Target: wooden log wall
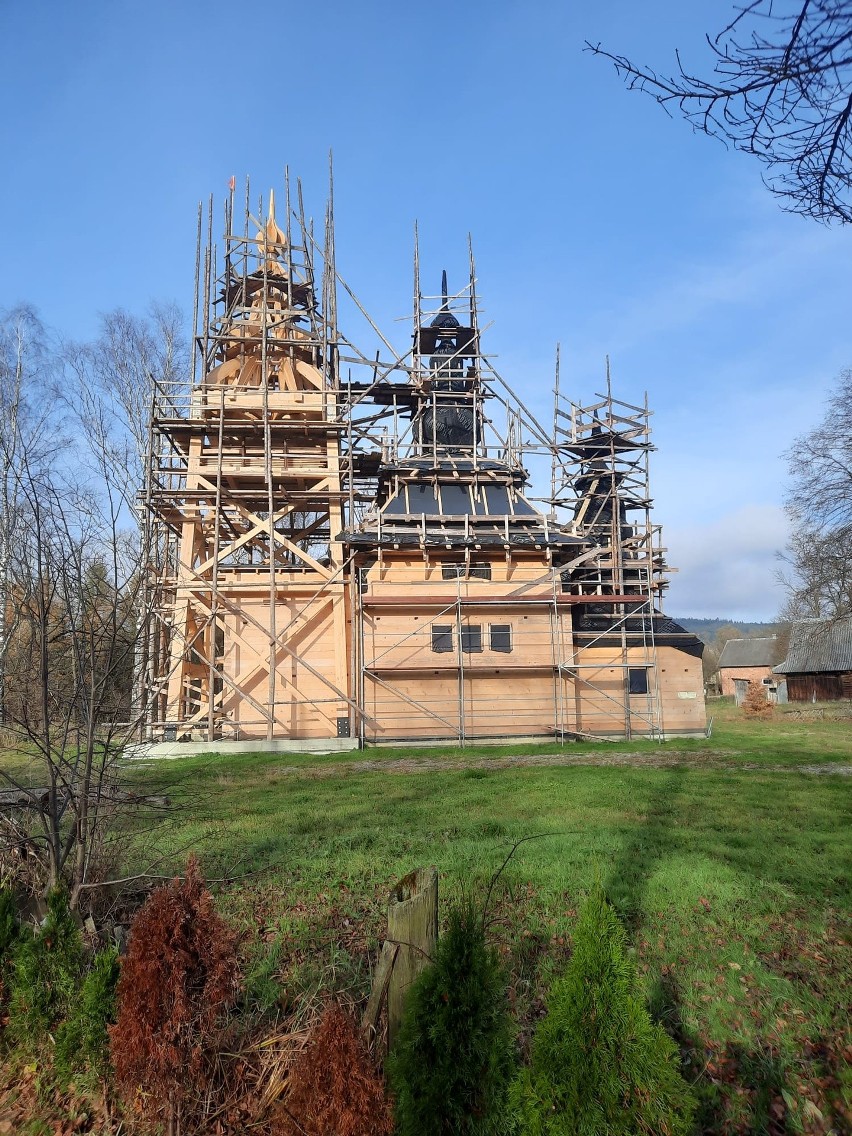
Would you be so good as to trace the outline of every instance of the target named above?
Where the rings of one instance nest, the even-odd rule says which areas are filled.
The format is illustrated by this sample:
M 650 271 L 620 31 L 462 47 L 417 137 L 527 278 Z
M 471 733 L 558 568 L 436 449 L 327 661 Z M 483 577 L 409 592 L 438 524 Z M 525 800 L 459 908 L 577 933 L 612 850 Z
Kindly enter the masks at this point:
M 671 647 L 653 649 L 649 645 L 572 648 L 572 609 L 555 590 L 543 558 L 493 558 L 489 560 L 490 581 L 470 575 L 486 558 L 473 559 L 465 578 L 445 579 L 441 561 L 425 563 L 417 556 L 400 552 L 371 567 L 362 599 L 361 644 L 364 674 L 365 736 L 370 741 L 412 740 L 416 738 L 473 739 L 586 733 L 601 736 L 701 733 L 705 725 L 701 661 Z M 632 667 L 647 673 L 647 692 L 628 694 L 628 672 Z

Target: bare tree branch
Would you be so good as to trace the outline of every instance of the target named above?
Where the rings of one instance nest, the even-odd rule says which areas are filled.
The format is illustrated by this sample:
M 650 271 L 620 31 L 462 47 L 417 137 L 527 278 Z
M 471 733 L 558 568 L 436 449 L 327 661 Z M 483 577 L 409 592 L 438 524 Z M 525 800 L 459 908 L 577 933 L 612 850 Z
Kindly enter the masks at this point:
M 15 625 L 4 646 L 5 668 L 0 677 L 6 701 L 5 729 L 20 757 L 36 770 L 42 790 L 37 809 L 27 810 L 26 830 L 10 821 L 0 833 L 0 855 L 22 855 L 37 838 L 43 874 L 38 887 L 67 883 L 73 904 L 105 875 L 120 875 L 103 862 L 106 837 L 133 802 L 118 788 L 124 748 L 138 730 L 143 708 L 133 700 L 133 682 L 141 630 L 148 616 L 145 569 L 149 556 L 147 526 L 141 523 L 136 498 L 142 472 L 152 365 L 177 366 L 180 349 L 178 315 L 161 312 L 153 325 L 116 312 L 97 345 L 63 349 L 64 381 L 46 405 L 64 405 L 81 427 L 62 449 L 27 445 L 18 412 L 16 433 L 0 420 L 0 489 L 14 502 L 18 521 L 8 559 L 2 601 L 14 592 Z M 51 357 L 50 346 L 34 315 L 13 325 L 31 333 L 28 342 L 6 337 L 0 364 L 0 397 L 25 409 L 24 394 L 38 390 L 29 380 L 36 360 Z M 13 772 L 3 778 L 14 784 Z
M 792 534 L 779 578 L 787 589 L 788 597 L 783 616 L 788 619 L 814 618 L 836 619 L 852 613 L 852 373 L 852 368 L 840 374 L 836 388 L 828 400 L 824 417 L 814 429 L 800 436 L 786 454 L 790 479 L 786 508 L 792 527 Z
M 765 167 L 764 181 L 785 209 L 823 221 L 852 222 L 852 0 L 755 0 L 735 8 L 735 15 L 715 37 L 706 36 L 714 58 L 713 77 L 699 76 L 686 69 L 677 53 L 678 73 L 666 76 L 587 41 L 586 49 L 611 61 L 630 89 L 647 92 L 668 112 L 675 106 L 694 128 L 757 157 Z

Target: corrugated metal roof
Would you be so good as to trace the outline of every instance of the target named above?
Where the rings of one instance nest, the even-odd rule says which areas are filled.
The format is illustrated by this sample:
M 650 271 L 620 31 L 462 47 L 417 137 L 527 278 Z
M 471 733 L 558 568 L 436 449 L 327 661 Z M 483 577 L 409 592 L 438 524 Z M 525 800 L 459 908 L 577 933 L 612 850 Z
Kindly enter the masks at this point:
M 718 667 L 752 667 L 765 666 L 770 667 L 776 660 L 777 642 L 775 636 L 769 637 L 728 640 L 725 644 L 719 659 Z
M 790 644 L 786 660 L 773 670 L 778 674 L 794 674 L 852 671 L 852 616 L 841 620 L 828 622 L 810 621 L 793 624 L 791 629 Z

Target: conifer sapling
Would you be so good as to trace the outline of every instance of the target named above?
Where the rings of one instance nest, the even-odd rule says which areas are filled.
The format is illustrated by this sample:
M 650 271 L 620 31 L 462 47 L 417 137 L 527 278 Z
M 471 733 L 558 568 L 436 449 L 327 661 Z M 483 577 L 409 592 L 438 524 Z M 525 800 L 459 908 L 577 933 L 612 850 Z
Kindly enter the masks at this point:
M 625 931 L 599 888 L 592 893 L 582 909 L 574 937 L 574 953 L 564 976 L 552 986 L 547 1013 L 534 1038 L 531 1067 L 523 1071 L 512 1086 L 511 1098 L 522 1136 L 683 1136 L 690 1132 L 694 1101 L 680 1073 L 676 1046 L 661 1027 L 652 1021 L 638 988 L 635 968 L 627 956 Z
M 434 961 L 418 977 L 408 994 L 403 1020 L 388 1062 L 399 1136 L 489 1136 L 503 1131 L 506 1118 L 506 1094 L 512 1067 L 512 1033 L 507 1004 L 505 977 L 495 950 L 486 943 L 482 914 L 468 901 L 450 910 L 448 928 L 439 940 Z

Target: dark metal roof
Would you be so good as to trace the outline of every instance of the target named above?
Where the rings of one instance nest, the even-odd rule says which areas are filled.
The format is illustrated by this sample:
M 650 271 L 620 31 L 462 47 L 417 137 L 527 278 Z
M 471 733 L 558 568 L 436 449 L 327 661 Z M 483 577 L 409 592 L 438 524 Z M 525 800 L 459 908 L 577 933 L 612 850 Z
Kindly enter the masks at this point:
M 771 667 L 777 658 L 777 637 L 773 637 L 750 638 L 735 640 L 729 640 L 725 643 L 719 659 L 718 667 L 759 667 L 764 666 Z
M 610 648 L 621 645 L 620 628 L 624 627 L 628 646 L 644 645 L 649 648 L 651 643 L 658 647 L 671 646 L 691 656 L 699 658 L 703 656 L 704 644 L 698 637 L 689 632 L 673 619 L 660 612 L 629 614 L 621 619 L 615 632 L 610 631 L 613 621 L 612 610 L 603 605 L 599 608 L 593 605 L 574 614 L 574 631 L 578 645 L 597 646 Z
M 498 460 L 475 461 L 471 458 L 448 458 L 436 463 L 427 458 L 412 458 L 396 466 L 384 465 L 379 472 L 380 490 L 396 475 L 394 490 L 381 506 L 380 515 L 341 535 L 342 541 L 353 546 L 471 548 L 479 546 L 511 548 L 564 548 L 571 550 L 588 545 L 588 541 L 551 522 L 524 497 L 521 491 L 526 482 L 525 471 Z
M 351 546 L 372 547 L 384 546 L 417 547 L 421 546 L 447 548 L 501 547 L 524 548 L 564 547 L 572 549 L 585 546 L 587 542 L 582 538 L 562 532 L 552 526 L 546 531 L 542 525 L 535 524 L 524 526 L 515 523 L 509 525 L 508 536 L 504 525 L 480 522 L 470 525 L 467 534 L 462 527 L 427 520 L 425 528 L 413 520 L 409 522 L 383 523 L 380 536 L 376 526 L 364 531 L 344 531 L 339 538 Z
M 388 475 L 393 474 L 449 479 L 454 478 L 458 475 L 469 475 L 483 478 L 493 475 L 496 480 L 509 480 L 515 483 L 526 483 L 529 474 L 522 468 L 508 465 L 504 460 L 478 458 L 475 462 L 470 456 L 446 456 L 441 457 L 437 462 L 433 456 L 415 456 L 399 459 L 394 463 L 387 462 L 383 467 L 383 472 Z
M 776 674 L 804 674 L 824 672 L 843 672 L 852 671 L 852 616 L 836 621 L 809 621 L 792 624 L 788 654 L 784 662 L 774 668 Z
M 382 507 L 383 519 L 388 520 L 406 517 L 419 518 L 423 515 L 432 518 L 467 516 L 471 518 L 520 517 L 541 521 L 540 517 L 529 503 L 509 485 L 496 483 L 472 484 L 457 482 L 419 480 L 402 484 L 396 494 Z

